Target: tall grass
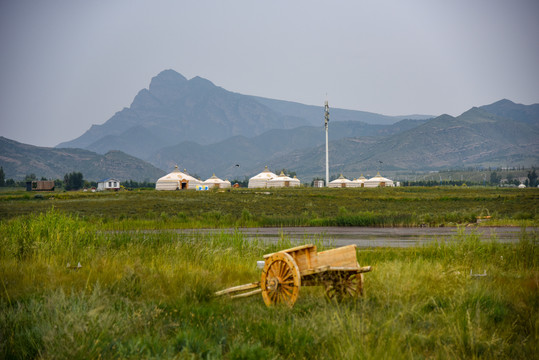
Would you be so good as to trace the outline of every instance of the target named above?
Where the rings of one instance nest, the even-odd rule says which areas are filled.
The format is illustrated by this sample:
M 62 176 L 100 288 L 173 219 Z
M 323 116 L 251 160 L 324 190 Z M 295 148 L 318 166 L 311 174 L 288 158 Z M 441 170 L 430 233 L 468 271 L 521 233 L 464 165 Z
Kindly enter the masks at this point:
M 278 244 L 247 240 L 239 233 L 181 235 L 173 232 L 102 232 L 91 222 L 54 210 L 35 217 L 20 217 L 0 223 L 0 358 L 216 358 L 239 359 L 251 358 L 368 359 L 391 358 L 503 358 L 528 359 L 536 357 L 539 341 L 539 272 L 538 235 L 522 233 L 520 243 L 481 242 L 478 236 L 460 233 L 448 241 L 404 249 L 370 249 L 357 251 L 360 265 L 372 265 L 375 270 L 365 275 L 365 295 L 361 300 L 336 303 L 326 301 L 321 288 L 301 287 L 299 300 L 293 308 L 266 308 L 260 297 L 233 300 L 213 297 L 214 290 L 259 280 L 260 273 L 255 264 L 264 254 L 294 245 L 283 235 Z M 475 273 L 487 272 L 486 277 L 470 277 L 470 269 Z M 82 263 L 81 269 L 66 268 L 68 264 Z

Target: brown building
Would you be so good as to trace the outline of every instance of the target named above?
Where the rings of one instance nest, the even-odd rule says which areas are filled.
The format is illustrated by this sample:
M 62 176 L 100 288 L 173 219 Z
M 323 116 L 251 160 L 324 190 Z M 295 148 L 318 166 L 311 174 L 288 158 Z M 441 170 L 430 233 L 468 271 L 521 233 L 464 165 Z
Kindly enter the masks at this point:
M 40 180 L 38 181 L 27 181 L 26 184 L 26 190 L 29 191 L 54 191 L 55 187 L 54 181 L 50 180 Z

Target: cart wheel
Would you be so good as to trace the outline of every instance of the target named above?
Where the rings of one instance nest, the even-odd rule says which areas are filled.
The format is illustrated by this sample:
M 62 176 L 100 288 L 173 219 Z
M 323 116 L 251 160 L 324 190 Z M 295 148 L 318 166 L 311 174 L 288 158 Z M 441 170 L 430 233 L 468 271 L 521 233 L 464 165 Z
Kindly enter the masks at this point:
M 326 296 L 330 299 L 334 299 L 340 301 L 348 297 L 358 297 L 363 295 L 363 274 L 361 273 L 357 274 L 346 274 L 330 282 L 326 286 Z
M 273 255 L 266 259 L 260 282 L 264 301 L 267 306 L 271 306 L 277 304 L 285 304 L 289 306 L 293 306 L 298 297 L 301 280 L 299 269 L 291 256 L 283 252 L 273 254 Z

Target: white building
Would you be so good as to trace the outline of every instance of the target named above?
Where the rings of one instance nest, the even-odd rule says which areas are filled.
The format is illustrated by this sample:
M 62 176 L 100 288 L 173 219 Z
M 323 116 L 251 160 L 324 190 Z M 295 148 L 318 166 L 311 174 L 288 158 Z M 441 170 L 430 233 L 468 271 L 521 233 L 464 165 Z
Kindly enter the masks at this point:
M 109 179 L 105 179 L 98 181 L 97 187 L 97 191 L 114 190 L 119 190 L 120 188 L 120 181 L 116 179 L 112 178 L 107 178 Z
M 378 172 L 376 176 L 372 178 L 365 181 L 364 183 L 364 187 L 372 188 L 373 187 L 394 187 L 395 185 L 393 181 L 389 179 L 382 177 L 379 172 Z
M 170 173 L 158 179 L 156 183 L 156 190 L 175 190 L 192 189 L 196 189 L 196 185 L 202 185 L 202 181 L 199 180 L 191 176 L 186 173 L 179 171 L 178 166 L 175 166 L 174 170 Z
M 208 186 L 208 188 L 229 188 L 231 187 L 231 183 L 227 180 L 223 180 L 217 177 L 213 173 L 212 177 L 204 181 L 203 184 Z
M 248 185 L 248 188 L 266 188 L 267 186 L 268 181 L 273 179 L 277 177 L 277 175 L 270 171 L 269 171 L 267 166 L 266 166 L 263 172 L 260 173 L 250 178 Z
M 359 178 L 352 180 L 349 187 L 364 187 L 365 185 L 365 181 L 367 180 L 362 174 Z
M 267 186 L 268 188 L 275 187 L 295 187 L 300 186 L 300 180 L 295 176 L 291 178 L 287 176 L 281 171 L 280 175 L 274 178 L 267 181 Z
M 342 188 L 351 187 L 348 185 L 352 182 L 348 179 L 344 178 L 344 177 L 341 173 L 340 177 L 334 180 L 329 183 L 328 187 L 333 188 Z

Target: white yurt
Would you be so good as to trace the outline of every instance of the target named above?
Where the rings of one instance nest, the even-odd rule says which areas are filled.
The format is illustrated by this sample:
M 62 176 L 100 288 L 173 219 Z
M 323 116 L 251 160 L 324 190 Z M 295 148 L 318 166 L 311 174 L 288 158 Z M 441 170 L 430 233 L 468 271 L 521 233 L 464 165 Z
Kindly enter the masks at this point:
M 267 187 L 267 183 L 268 181 L 277 177 L 277 175 L 270 171 L 269 171 L 267 166 L 266 166 L 263 172 L 260 173 L 256 175 L 249 179 L 248 188 L 263 188 Z
M 231 183 L 227 180 L 223 180 L 217 177 L 213 173 L 212 177 L 209 178 L 203 182 L 203 185 L 206 185 L 210 188 L 229 188 L 231 187 Z
M 351 187 L 348 185 L 352 182 L 348 179 L 344 178 L 344 177 L 341 173 L 340 177 L 334 180 L 329 183 L 328 187 L 335 188 L 340 188 Z
M 376 176 L 372 178 L 365 181 L 364 183 L 364 187 L 370 187 L 368 188 L 377 187 L 394 187 L 395 185 L 393 181 L 389 179 L 382 177 L 379 172 L 378 172 Z
M 170 173 L 158 179 L 156 183 L 156 190 L 174 190 L 191 189 L 195 189 L 197 185 L 202 185 L 202 181 L 199 180 L 191 176 L 186 173 L 179 171 L 178 166 L 175 166 L 174 170 Z
M 364 184 L 367 179 L 362 175 L 359 178 L 352 180 L 350 184 L 349 183 L 349 187 L 363 187 L 366 185 Z
M 280 175 L 277 177 L 272 179 L 267 182 L 267 186 L 268 188 L 273 187 L 293 187 L 300 186 L 300 181 L 295 175 L 294 178 L 289 178 L 291 177 L 287 176 L 281 171 Z

